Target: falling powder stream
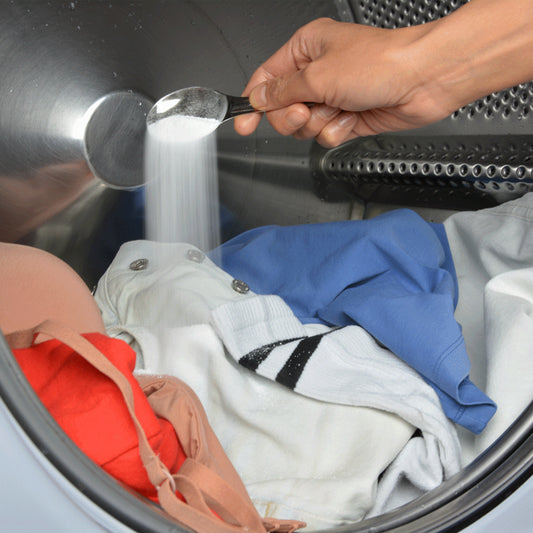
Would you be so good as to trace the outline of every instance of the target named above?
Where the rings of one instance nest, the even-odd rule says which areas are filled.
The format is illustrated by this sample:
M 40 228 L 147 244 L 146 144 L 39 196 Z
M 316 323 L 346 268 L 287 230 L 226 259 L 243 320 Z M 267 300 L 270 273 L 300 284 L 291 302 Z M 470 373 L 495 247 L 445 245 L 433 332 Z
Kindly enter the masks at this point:
M 145 149 L 146 211 L 146 237 L 150 240 L 162 242 L 183 242 L 192 244 L 204 251 L 209 251 L 220 244 L 217 162 L 216 157 L 216 129 L 219 124 L 217 120 L 179 115 L 164 118 L 149 125 L 147 129 Z

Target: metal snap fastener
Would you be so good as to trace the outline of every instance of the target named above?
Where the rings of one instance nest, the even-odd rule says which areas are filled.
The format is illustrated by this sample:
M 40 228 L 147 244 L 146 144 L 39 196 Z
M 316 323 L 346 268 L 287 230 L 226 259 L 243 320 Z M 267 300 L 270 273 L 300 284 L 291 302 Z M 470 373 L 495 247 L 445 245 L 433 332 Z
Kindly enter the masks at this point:
M 246 282 L 242 281 L 243 280 L 234 279 L 232 282 L 232 289 L 239 293 L 244 294 L 248 293 L 250 289 Z
M 189 249 L 187 252 L 187 258 L 192 261 L 198 263 L 202 263 L 205 259 L 205 254 L 198 250 L 193 249 Z
M 142 258 L 131 262 L 129 266 L 130 269 L 134 271 L 141 271 L 147 268 L 148 263 L 148 259 L 144 258 Z

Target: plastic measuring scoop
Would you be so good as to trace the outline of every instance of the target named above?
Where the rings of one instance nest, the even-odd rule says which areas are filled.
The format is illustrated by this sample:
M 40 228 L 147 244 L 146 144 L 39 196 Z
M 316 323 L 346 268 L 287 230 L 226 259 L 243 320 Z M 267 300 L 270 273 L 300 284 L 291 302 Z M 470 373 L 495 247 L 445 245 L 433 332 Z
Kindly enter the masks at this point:
M 147 115 L 147 124 L 150 125 L 165 118 L 179 115 L 198 118 L 212 119 L 218 123 L 217 127 L 223 122 L 245 113 L 258 112 L 251 105 L 247 97 L 230 96 L 213 89 L 198 87 L 191 87 L 178 90 L 167 95 L 155 103 Z

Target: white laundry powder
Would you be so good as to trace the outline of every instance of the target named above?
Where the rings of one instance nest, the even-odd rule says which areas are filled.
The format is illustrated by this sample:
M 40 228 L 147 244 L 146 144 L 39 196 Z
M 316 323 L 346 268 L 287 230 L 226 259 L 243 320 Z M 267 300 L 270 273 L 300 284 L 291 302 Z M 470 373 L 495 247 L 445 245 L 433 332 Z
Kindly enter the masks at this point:
M 162 242 L 184 242 L 192 244 L 205 251 L 211 250 L 220 244 L 218 185 L 215 130 L 219 124 L 218 120 L 179 115 L 175 115 L 161 119 L 148 125 L 145 144 L 146 224 L 146 239 Z
M 211 118 L 206 118 L 176 114 L 161 119 L 151 123 L 147 128 L 151 136 L 166 140 L 171 139 L 177 143 L 190 142 L 206 136 L 215 131 L 221 122 Z

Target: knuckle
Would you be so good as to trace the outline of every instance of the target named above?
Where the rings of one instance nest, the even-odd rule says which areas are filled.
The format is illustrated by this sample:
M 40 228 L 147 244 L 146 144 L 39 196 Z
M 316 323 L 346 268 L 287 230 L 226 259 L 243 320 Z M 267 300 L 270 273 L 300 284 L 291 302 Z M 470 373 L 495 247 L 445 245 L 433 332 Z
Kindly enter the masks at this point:
M 316 63 L 311 63 L 304 71 L 303 69 L 301 76 L 303 84 L 306 88 L 310 100 L 317 103 L 322 103 L 324 100 L 325 83 L 324 74 L 317 65 Z
M 287 85 L 285 81 L 282 77 L 272 79 L 267 85 L 266 92 L 267 99 L 271 105 L 275 106 L 279 106 L 284 104 L 286 99 Z
M 303 30 L 314 33 L 315 31 L 320 30 L 328 26 L 335 21 L 328 17 L 320 17 L 305 25 L 302 29 Z

